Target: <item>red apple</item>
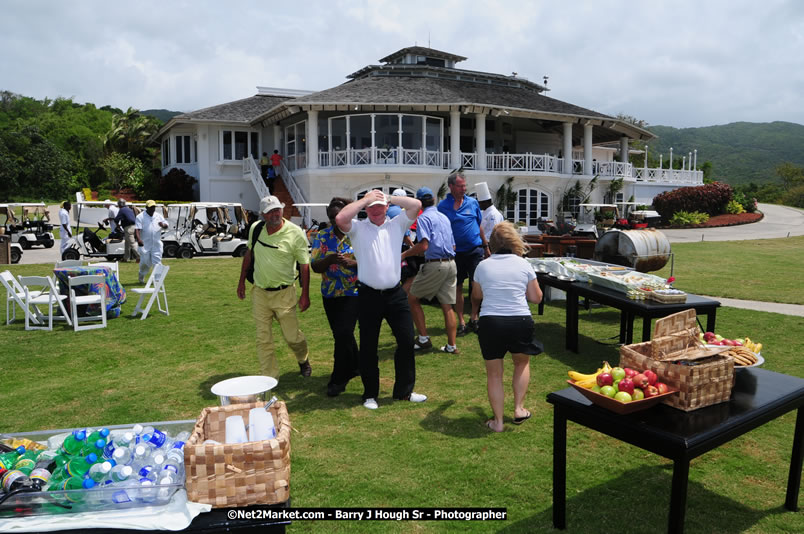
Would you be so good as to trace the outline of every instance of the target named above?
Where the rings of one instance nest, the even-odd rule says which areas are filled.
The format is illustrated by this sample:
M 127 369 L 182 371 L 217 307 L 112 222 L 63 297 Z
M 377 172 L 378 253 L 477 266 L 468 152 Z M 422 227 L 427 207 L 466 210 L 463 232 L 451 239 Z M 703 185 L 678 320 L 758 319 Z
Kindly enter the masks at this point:
M 643 372 L 643 373 L 648 379 L 650 385 L 654 385 L 657 379 L 657 377 L 656 373 L 649 369 L 644 371 Z
M 669 388 L 668 388 L 667 384 L 666 384 L 662 382 L 656 382 L 655 385 L 656 389 L 658 390 L 659 394 L 663 394 L 668 392 Z
M 716 341 L 716 335 L 712 332 L 707 331 L 709 332 L 704 333 L 704 340 L 708 343 L 712 343 L 710 342 Z
M 638 373 L 632 377 L 633 382 L 635 387 L 640 388 L 644 390 L 644 388 L 650 385 L 649 379 L 642 373 Z
M 596 381 L 598 385 L 602 387 L 605 386 L 611 386 L 613 383 L 613 376 L 609 373 L 602 373 L 597 376 Z
M 633 369 L 628 367 L 625 367 L 624 370 L 627 378 L 631 378 L 638 373 L 637 372 Z
M 659 394 L 659 392 L 655 386 L 654 386 L 649 385 L 644 388 L 643 387 L 643 391 L 645 398 L 649 398 L 655 396 Z
M 634 390 L 634 384 L 632 379 L 628 378 L 624 378 L 619 381 L 618 387 L 619 391 L 623 391 L 633 396 Z

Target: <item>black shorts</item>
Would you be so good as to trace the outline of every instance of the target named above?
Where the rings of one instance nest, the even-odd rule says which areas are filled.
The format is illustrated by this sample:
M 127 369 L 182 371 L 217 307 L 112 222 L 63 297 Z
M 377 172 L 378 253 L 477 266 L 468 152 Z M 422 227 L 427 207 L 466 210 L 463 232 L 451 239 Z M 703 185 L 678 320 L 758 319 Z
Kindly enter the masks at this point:
M 535 324 L 530 316 L 482 316 L 479 318 L 478 339 L 484 360 L 491 360 L 502 359 L 507 352 L 534 355 L 542 353 L 544 349 L 542 343 L 534 338 Z
M 475 270 L 477 266 L 484 258 L 484 247 L 477 247 L 469 252 L 458 252 L 455 257 L 457 272 L 457 285 L 461 286 L 464 280 L 468 278 L 471 287 Z

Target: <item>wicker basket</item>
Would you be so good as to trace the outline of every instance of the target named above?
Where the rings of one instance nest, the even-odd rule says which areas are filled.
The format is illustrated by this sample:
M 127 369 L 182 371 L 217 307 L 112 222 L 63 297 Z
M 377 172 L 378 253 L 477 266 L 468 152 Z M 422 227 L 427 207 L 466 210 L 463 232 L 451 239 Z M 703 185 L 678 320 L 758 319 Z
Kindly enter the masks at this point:
M 656 373 L 660 380 L 672 388 L 679 390 L 678 394 L 662 399 L 664 403 L 685 411 L 689 411 L 727 401 L 730 397 L 735 377 L 733 358 L 720 354 L 721 348 L 706 349 L 697 340 L 697 329 L 694 310 L 688 310 L 657 321 L 655 333 L 660 335 L 652 341 L 630 345 L 625 345 L 620 348 L 620 366 L 644 370 L 649 369 Z
M 223 444 L 225 437 L 225 421 L 228 416 L 241 415 L 247 425 L 250 408 L 264 406 L 264 402 L 204 408 L 184 449 L 186 476 L 186 490 L 190 501 L 210 504 L 215 508 L 253 505 L 258 504 L 277 504 L 287 501 L 289 497 L 290 455 L 290 421 L 285 403 L 279 401 L 270 407 L 277 431 L 277 437 L 271 440 L 232 444 Z M 202 444 L 209 439 L 220 442 L 220 444 Z

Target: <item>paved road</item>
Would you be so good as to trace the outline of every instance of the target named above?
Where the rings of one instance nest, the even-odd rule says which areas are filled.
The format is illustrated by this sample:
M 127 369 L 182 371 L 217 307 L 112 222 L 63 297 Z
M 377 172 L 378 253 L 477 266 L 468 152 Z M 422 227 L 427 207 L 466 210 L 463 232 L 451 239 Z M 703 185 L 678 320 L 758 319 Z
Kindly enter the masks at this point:
M 725 227 L 696 229 L 662 230 L 671 243 L 709 241 L 725 241 L 781 238 L 804 235 L 804 210 L 790 207 L 768 204 L 759 204 L 759 209 L 764 214 L 764 218 L 759 222 L 751 224 Z

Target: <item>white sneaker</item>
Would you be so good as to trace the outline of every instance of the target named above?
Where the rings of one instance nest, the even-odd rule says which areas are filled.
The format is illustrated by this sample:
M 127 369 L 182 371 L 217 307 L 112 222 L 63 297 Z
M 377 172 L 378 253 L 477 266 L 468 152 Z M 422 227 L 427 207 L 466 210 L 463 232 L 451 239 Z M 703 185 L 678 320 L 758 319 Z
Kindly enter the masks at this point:
M 379 409 L 378 408 L 378 404 L 375 398 L 369 398 L 364 401 L 363 406 L 368 409 L 373 410 Z
M 412 402 L 419 403 L 424 402 L 427 400 L 427 396 L 425 395 L 412 392 L 410 395 L 408 400 Z

